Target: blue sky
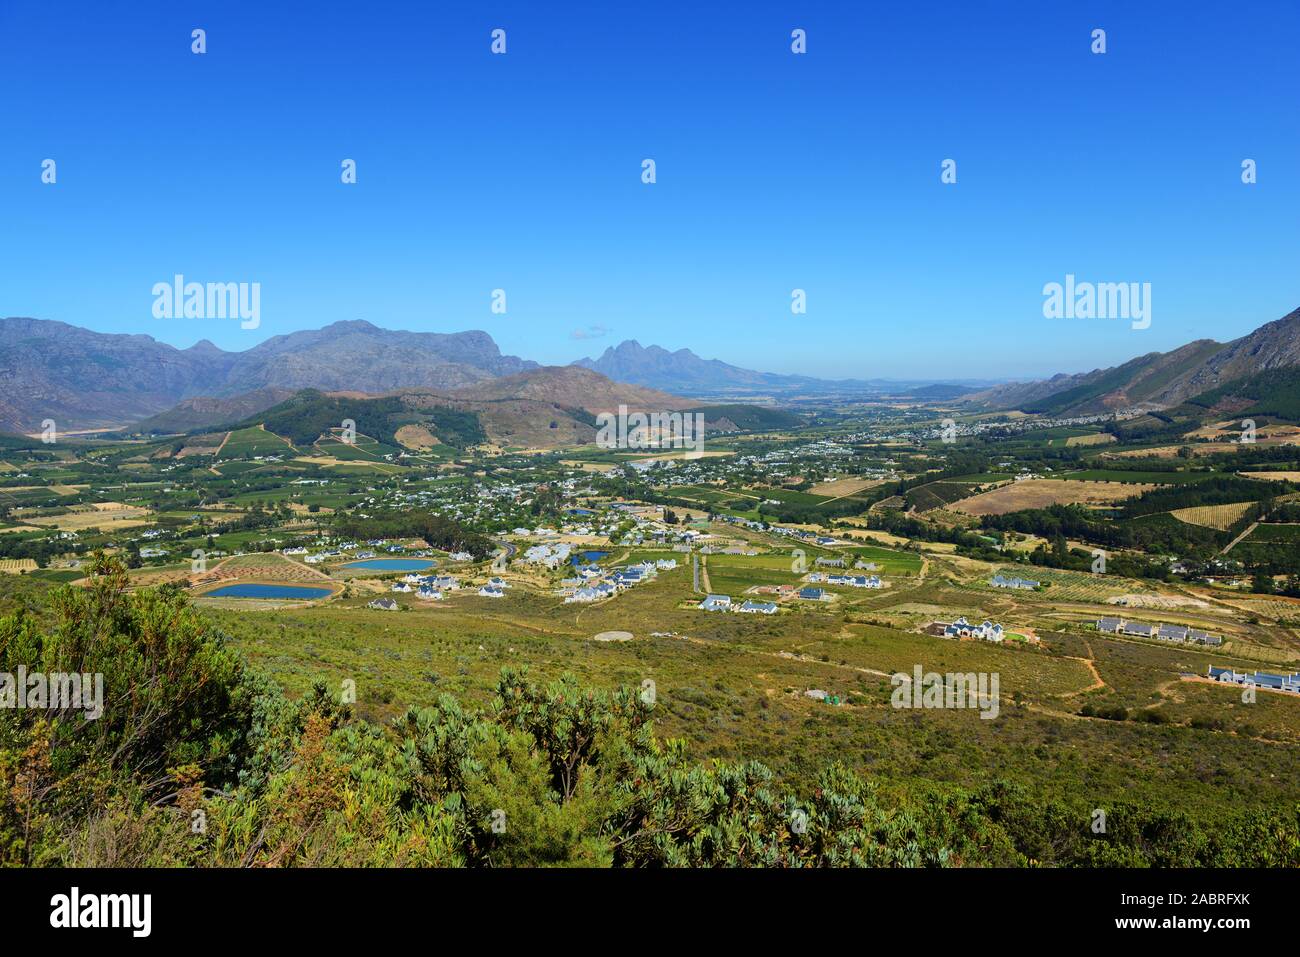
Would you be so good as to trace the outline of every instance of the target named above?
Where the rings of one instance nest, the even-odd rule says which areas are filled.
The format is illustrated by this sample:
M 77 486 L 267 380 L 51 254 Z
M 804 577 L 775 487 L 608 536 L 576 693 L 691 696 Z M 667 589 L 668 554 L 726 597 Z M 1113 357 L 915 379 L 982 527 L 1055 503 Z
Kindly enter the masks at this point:
M 1300 305 L 1300 86 L 1294 77 L 1300 10 L 1294 2 L 1214 3 L 951 2 L 946 4 L 778 3 L 281 3 L 218 2 L 47 3 L 7 0 L 0 10 L 0 313 L 62 320 L 106 332 L 144 333 L 182 347 L 206 337 L 226 349 L 246 349 L 265 337 L 359 317 L 384 327 L 434 331 L 488 330 L 507 353 L 559 364 L 632 338 L 764 370 L 841 377 L 999 377 L 1086 370 L 1201 337 L 1231 339 Z M 1122 321 L 1044 319 L 1042 287 L 1070 273 L 1083 280 L 1151 282 L 1153 324 L 1138 332 Z M 178 273 L 196 281 L 261 283 L 261 328 L 245 331 L 233 320 L 154 319 L 151 287 Z M 490 54 L 490 30 L 507 30 L 507 55 Z M 807 290 L 808 314 L 790 314 L 791 289 Z M 358 184 L 340 183 L 342 159 L 357 160 Z M 790 53 L 790 31 L 807 30 L 808 53 Z M 207 54 L 189 52 L 194 27 L 207 30 Z M 1240 183 L 1244 158 L 1258 162 L 1258 184 Z M 957 184 L 939 182 L 943 159 L 957 160 Z M 489 311 L 494 288 L 507 291 L 507 315 Z M 1107 53 L 1090 52 L 1091 30 L 1107 30 Z M 57 160 L 57 184 L 40 183 L 44 158 Z M 641 183 L 642 159 L 657 161 L 657 183 Z

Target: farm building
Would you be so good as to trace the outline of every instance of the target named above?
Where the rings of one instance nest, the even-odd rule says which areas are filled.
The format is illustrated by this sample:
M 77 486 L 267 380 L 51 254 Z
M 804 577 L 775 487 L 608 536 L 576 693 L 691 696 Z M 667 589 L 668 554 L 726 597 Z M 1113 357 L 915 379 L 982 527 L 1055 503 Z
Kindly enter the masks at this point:
M 730 609 L 732 604 L 730 596 L 724 595 L 708 595 L 705 600 L 701 602 L 699 606 L 700 610 L 709 611 L 725 611 Z
M 1265 673 L 1257 671 L 1253 674 L 1209 666 L 1207 670 L 1207 677 L 1220 682 L 1250 685 L 1275 690 L 1300 693 L 1300 673 L 1278 674 Z
M 1110 617 L 1104 617 L 1096 621 L 1097 630 L 1107 633 L 1150 638 L 1181 643 L 1193 643 L 1213 647 L 1221 646 L 1224 640 L 1220 637 L 1212 635 L 1202 630 L 1186 626 L 1166 624 L 1154 625 Z
M 971 624 L 965 617 L 961 617 L 945 627 L 943 633 L 945 637 L 954 638 L 973 638 L 995 642 L 1001 642 L 1004 637 L 1004 627 L 999 623 L 994 623 L 988 620 L 978 625 Z
M 1036 580 L 1028 580 L 1017 577 L 1012 577 L 1008 578 L 998 574 L 993 577 L 990 581 L 990 585 L 999 588 L 1030 590 L 1038 588 L 1041 583 Z

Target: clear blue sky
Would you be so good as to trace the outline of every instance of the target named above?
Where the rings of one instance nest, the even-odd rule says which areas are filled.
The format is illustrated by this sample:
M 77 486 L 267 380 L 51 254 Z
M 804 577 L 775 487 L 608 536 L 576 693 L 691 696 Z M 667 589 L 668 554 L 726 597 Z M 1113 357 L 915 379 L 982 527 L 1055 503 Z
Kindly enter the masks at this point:
M 202 337 L 236 350 L 273 335 L 359 317 L 385 327 L 438 331 L 487 329 L 506 352 L 560 364 L 630 337 L 766 370 L 830 376 L 1012 377 L 1094 368 L 1200 337 L 1233 338 L 1300 305 L 1300 6 L 1285 0 L 1226 2 L 673 3 L 111 2 L 55 4 L 8 0 L 0 8 L 0 315 L 31 315 L 188 346 Z M 1139 333 L 1121 321 L 1043 319 L 1041 288 L 1069 272 L 1084 280 L 1152 282 L 1153 326 Z M 190 280 L 261 282 L 262 327 L 251 332 L 234 321 L 153 319 L 151 287 L 180 271 Z M 808 315 L 790 315 L 790 289 L 807 289 Z M 490 54 L 490 30 L 507 29 L 507 55 Z M 1240 162 L 1257 160 L 1259 184 L 1241 185 Z M 207 29 L 207 55 L 190 53 L 192 28 Z M 340 184 L 342 159 L 358 161 L 358 184 Z M 506 289 L 508 315 L 490 313 L 490 291 Z M 958 161 L 957 185 L 939 183 L 944 158 Z M 789 34 L 807 29 L 808 54 L 792 55 Z M 42 159 L 57 160 L 58 184 L 40 183 Z M 1107 54 L 1089 52 L 1094 27 L 1107 30 Z M 641 184 L 641 160 L 656 159 L 658 183 Z

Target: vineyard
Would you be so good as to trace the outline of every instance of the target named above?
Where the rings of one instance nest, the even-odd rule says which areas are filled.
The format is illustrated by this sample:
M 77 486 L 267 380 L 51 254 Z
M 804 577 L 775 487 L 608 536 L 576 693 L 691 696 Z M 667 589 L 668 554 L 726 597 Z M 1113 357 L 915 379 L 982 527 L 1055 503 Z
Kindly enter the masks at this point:
M 1226 531 L 1239 521 L 1256 502 L 1240 502 L 1228 504 L 1199 506 L 1172 510 L 1170 514 L 1185 523 Z
M 291 560 L 275 553 L 262 553 L 234 557 L 227 559 L 214 569 L 214 574 L 223 579 L 237 579 L 276 582 L 314 582 L 329 580 L 329 576 L 308 566 Z
M 943 507 L 970 496 L 979 490 L 977 485 L 963 482 L 934 482 L 913 489 L 907 492 L 905 496 L 907 502 L 920 512 Z

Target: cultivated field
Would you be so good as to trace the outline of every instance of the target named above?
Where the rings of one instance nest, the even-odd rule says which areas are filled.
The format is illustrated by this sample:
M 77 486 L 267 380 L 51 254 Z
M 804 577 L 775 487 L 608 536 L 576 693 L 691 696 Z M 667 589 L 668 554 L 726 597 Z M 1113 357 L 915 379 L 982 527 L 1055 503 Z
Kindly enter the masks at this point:
M 28 524 L 58 529 L 62 531 L 83 531 L 91 529 L 115 530 L 146 525 L 152 523 L 152 513 L 146 508 L 128 506 L 121 503 L 112 502 L 86 506 L 79 506 L 67 513 L 46 518 L 31 518 L 26 520 Z
M 1115 436 L 1109 433 L 1093 433 L 1086 435 L 1069 436 L 1066 441 L 1066 446 L 1089 446 L 1113 443 L 1116 439 Z
M 228 558 L 212 569 L 212 573 L 222 578 L 272 582 L 311 582 L 330 581 L 329 576 L 309 566 L 292 560 L 276 553 L 260 553 Z
M 1181 521 L 1191 524 L 1225 531 L 1242 518 L 1255 502 L 1241 502 L 1228 504 L 1192 507 L 1174 510 L 1169 513 Z
M 882 480 L 876 479 L 848 478 L 842 478 L 820 483 L 812 488 L 812 493 L 820 496 L 841 497 L 852 495 L 880 484 Z
M 1109 484 L 1087 481 L 1044 479 L 1027 479 L 967 498 L 951 505 L 952 509 L 974 516 L 999 515 L 1025 509 L 1042 508 L 1058 504 L 1107 505 L 1140 495 L 1156 486 L 1133 483 L 1123 484 L 1117 483 Z

